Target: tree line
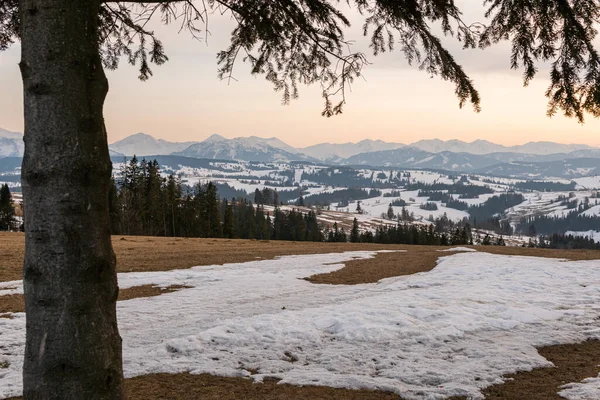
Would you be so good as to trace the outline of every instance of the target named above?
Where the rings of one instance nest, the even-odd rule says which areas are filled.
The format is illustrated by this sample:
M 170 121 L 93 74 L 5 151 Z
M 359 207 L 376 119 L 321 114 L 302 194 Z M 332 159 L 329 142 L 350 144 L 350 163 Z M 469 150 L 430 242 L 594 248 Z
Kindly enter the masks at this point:
M 211 238 L 228 238 L 307 241 L 323 241 L 324 237 L 314 212 L 302 213 L 294 210 L 284 211 L 277 207 L 271 213 L 266 212 L 263 204 L 254 205 L 249 199 L 240 197 L 228 199 L 220 197 L 218 186 L 212 182 L 200 183 L 191 188 L 184 185 L 173 174 L 163 177 L 160 172 L 160 166 L 156 160 L 148 161 L 143 158 L 140 162 L 135 156 L 123 166 L 118 180 L 113 179 L 109 199 L 111 234 L 162 236 L 173 236 Z M 277 200 L 277 192 L 262 191 L 260 200 L 275 204 Z
M 583 249 L 600 250 L 600 242 L 595 241 L 594 238 L 585 236 L 578 236 L 554 233 L 554 234 L 545 236 L 543 235 L 538 238 L 530 238 L 528 245 L 523 245 L 525 246 L 535 248 L 566 249 Z
M 441 232 L 437 231 L 435 225 L 419 225 L 403 223 L 399 223 L 394 226 L 381 226 L 377 227 L 374 233 L 370 231 L 360 232 L 357 236 L 351 235 L 351 241 L 371 243 L 392 244 L 427 245 L 445 246 L 452 245 L 473 245 L 473 238 L 471 228 L 469 224 L 454 229 L 447 232 Z M 352 232 L 355 232 L 357 222 L 355 218 Z
M 12 196 L 8 184 L 0 185 L 0 231 L 8 231 L 16 229 L 15 210 L 13 205 Z
M 278 191 L 268 188 L 255 190 L 253 203 L 247 197 L 221 198 L 217 184 L 212 182 L 198 183 L 192 187 L 183 185 L 180 179 L 173 175 L 163 176 L 157 161 L 138 160 L 135 156 L 127 163 L 123 164 L 118 179 L 113 179 L 109 198 L 111 234 L 216 238 L 227 238 L 329 242 L 358 242 L 447 245 L 472 243 L 471 227 L 468 223 L 456 224 L 446 218 L 437 219 L 432 226 L 416 226 L 404 221 L 398 221 L 397 226 L 381 226 L 375 232 L 360 231 L 356 218 L 349 233 L 336 223 L 331 227 L 319 225 L 316 211 L 281 210 Z M 372 189 L 372 193 L 362 190 L 361 195 L 368 196 L 380 191 Z

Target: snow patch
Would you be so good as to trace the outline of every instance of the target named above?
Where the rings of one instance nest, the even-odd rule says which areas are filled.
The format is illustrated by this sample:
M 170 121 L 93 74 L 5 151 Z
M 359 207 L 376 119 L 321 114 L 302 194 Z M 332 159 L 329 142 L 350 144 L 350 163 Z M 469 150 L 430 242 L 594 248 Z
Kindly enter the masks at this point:
M 451 248 L 442 250 L 438 250 L 438 251 L 443 252 L 476 252 L 476 250 L 471 248 L 463 247 L 455 247 Z
M 118 302 L 119 329 L 123 338 L 124 370 L 127 377 L 153 373 L 203 372 L 231 376 L 248 376 L 257 369 L 256 381 L 268 376 L 279 377 L 283 383 L 388 390 L 410 399 L 438 399 L 456 395 L 482 400 L 481 388 L 502 382 L 502 375 L 552 365 L 537 353 L 536 347 L 600 338 L 600 264 L 596 261 L 572 261 L 475 253 L 462 253 L 441 258 L 437 267 L 430 272 L 386 279 L 374 284 L 352 285 L 315 285 L 300 278 L 339 269 L 350 259 L 374 257 L 375 252 L 351 252 L 347 253 L 283 257 L 278 259 L 160 272 L 118 274 L 121 288 L 152 283 L 163 287 L 178 284 L 189 288 L 155 297 Z M 0 358 L 10 363 L 0 379 L 0 398 L 21 395 L 21 368 L 24 352 L 25 314 L 14 314 L 14 319 L 0 319 Z M 591 384 L 584 389 L 594 398 L 600 398 L 600 388 Z

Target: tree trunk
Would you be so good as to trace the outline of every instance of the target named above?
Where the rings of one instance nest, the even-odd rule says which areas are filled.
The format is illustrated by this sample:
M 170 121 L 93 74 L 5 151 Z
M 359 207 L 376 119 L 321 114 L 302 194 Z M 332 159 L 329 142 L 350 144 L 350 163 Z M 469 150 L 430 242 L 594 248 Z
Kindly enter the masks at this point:
M 121 343 L 116 320 L 116 301 L 118 293 L 114 257 L 109 232 L 110 224 L 108 198 L 112 165 L 110 161 L 102 112 L 108 85 L 101 65 L 98 48 L 98 20 L 99 0 L 19 0 L 22 28 L 22 59 L 20 64 L 24 89 L 25 131 L 25 152 L 22 168 L 22 177 L 25 206 L 26 249 L 24 268 L 24 283 L 26 310 L 26 345 L 23 375 L 25 399 L 123 399 Z

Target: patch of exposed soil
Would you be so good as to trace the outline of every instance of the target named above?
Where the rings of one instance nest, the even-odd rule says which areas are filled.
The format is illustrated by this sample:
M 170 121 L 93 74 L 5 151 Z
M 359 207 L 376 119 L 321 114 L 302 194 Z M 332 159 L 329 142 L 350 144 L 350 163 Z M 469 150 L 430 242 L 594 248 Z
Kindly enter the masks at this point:
M 279 385 L 276 379 L 266 379 L 264 384 L 255 384 L 250 379 L 221 377 L 209 375 L 182 374 L 164 374 L 146 375 L 125 380 L 126 395 L 129 400 L 193 400 L 201 398 L 207 400 L 236 400 L 241 398 L 256 400 L 399 400 L 399 396 L 387 392 L 360 391 L 330 388 L 330 387 Z M 589 377 L 596 377 L 600 370 L 598 363 L 600 359 L 600 341 L 588 341 L 578 344 L 551 346 L 538 349 L 540 354 L 555 364 L 555 367 L 541 368 L 528 372 L 522 372 L 506 376 L 507 382 L 487 388 L 484 392 L 486 400 L 563 400 L 557 394 L 559 387 L 567 383 L 578 382 Z M 462 397 L 454 397 L 449 400 L 467 400 Z
M 162 294 L 174 292 L 188 287 L 187 286 L 177 285 L 172 285 L 165 288 L 161 288 L 155 285 L 143 285 L 120 290 L 118 298 L 119 301 L 128 300 L 138 298 L 158 296 Z M 15 294 L 13 295 L 0 296 L 0 319 L 3 315 L 7 318 L 11 315 L 2 313 L 11 313 L 24 312 L 25 310 L 24 296 L 20 294 Z
M 6 318 L 9 316 L 4 313 L 9 313 L 24 312 L 25 308 L 24 307 L 24 300 L 23 295 L 19 294 L 0 296 L 0 318 L 4 314 Z
M 363 250 L 372 251 L 390 249 L 405 249 L 411 246 L 358 243 L 326 243 L 231 239 L 166 238 L 162 237 L 127 236 L 114 236 L 112 241 L 117 260 L 117 272 L 128 272 L 166 271 L 176 269 L 183 269 L 205 265 L 220 265 L 230 263 L 238 263 L 275 258 L 279 256 L 292 255 L 334 253 Z M 22 280 L 22 269 L 24 253 L 24 234 L 0 232 L 0 265 L 0 282 Z
M 415 248 L 405 252 L 390 252 L 378 253 L 375 257 L 368 259 L 358 259 L 345 262 L 345 266 L 338 270 L 328 273 L 313 275 L 307 278 L 308 281 L 319 284 L 341 284 L 348 285 L 368 283 L 374 283 L 382 279 L 398 276 L 409 275 L 421 272 L 426 272 L 432 270 L 437 264 L 438 258 L 449 255 L 456 254 L 451 252 L 440 252 L 421 247 L 415 246 Z
M 429 252 L 443 248 L 432 246 L 421 246 L 354 243 L 327 243 L 225 239 L 174 238 L 133 236 L 113 236 L 113 245 L 117 258 L 117 272 L 164 271 L 206 265 L 218 265 L 268 259 L 286 255 L 317 254 L 364 250 L 368 251 L 385 250 L 413 250 L 422 248 Z M 0 232 L 0 273 L 0 282 L 22 279 L 22 268 L 24 252 L 24 234 Z M 600 259 L 600 251 L 588 250 L 568 250 L 534 249 L 514 247 L 477 246 L 477 250 L 498 254 L 531 256 L 553 258 L 563 258 L 571 260 L 585 260 Z
M 486 400 L 565 400 L 556 393 L 560 391 L 559 387 L 568 383 L 579 382 L 586 378 L 597 377 L 600 371 L 600 341 L 595 340 L 581 343 L 543 347 L 538 350 L 541 355 L 553 363 L 556 367 L 540 368 L 527 372 L 521 372 L 505 376 L 506 382 L 502 384 L 489 387 L 483 391 Z M 452 400 L 467 400 L 462 397 L 456 397 Z
M 182 289 L 189 288 L 189 286 L 179 285 L 173 285 L 163 288 L 159 287 L 155 285 L 144 285 L 142 286 L 138 286 L 125 289 L 120 289 L 119 292 L 118 301 L 129 300 L 137 298 L 152 297 L 167 293 L 171 293 Z
M 219 377 L 205 374 L 201 375 L 179 374 L 174 375 L 164 374 L 158 374 L 138 377 L 126 380 L 125 388 L 128 400 L 157 400 L 161 399 L 194 400 L 198 399 L 209 400 L 237 400 L 241 399 L 266 400 L 400 400 L 399 396 L 390 393 L 359 390 L 338 389 L 327 387 L 303 386 L 304 387 L 281 384 L 277 384 L 277 380 L 268 380 L 261 384 L 253 383 L 250 379 Z

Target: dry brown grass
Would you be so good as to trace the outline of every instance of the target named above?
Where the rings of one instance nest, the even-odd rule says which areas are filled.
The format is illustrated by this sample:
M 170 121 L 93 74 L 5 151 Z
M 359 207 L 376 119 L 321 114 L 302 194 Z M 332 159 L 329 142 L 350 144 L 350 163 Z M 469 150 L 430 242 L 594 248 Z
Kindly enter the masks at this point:
M 435 267 L 438 258 L 452 253 L 436 251 L 441 247 L 337 243 L 319 243 L 268 241 L 139 237 L 113 237 L 113 244 L 117 255 L 119 272 L 161 271 L 199 266 L 252 261 L 259 259 L 270 259 L 284 255 L 330 253 L 361 250 L 407 250 L 407 252 L 380 253 L 373 259 L 348 261 L 341 270 L 306 278 L 315 283 L 344 284 L 370 283 L 385 278 L 428 271 Z M 130 400 L 177 399 L 185 400 L 198 398 L 226 400 L 244 398 L 261 400 L 290 399 L 375 400 L 400 398 L 390 393 L 336 389 L 325 387 L 278 385 L 274 381 L 255 385 L 249 379 L 216 377 L 210 375 L 161 374 L 144 376 L 126 380 L 126 391 Z M 600 357 L 600 345 L 596 342 L 587 342 L 582 344 L 551 347 L 540 349 L 541 354 L 556 364 L 557 368 L 546 368 L 509 376 L 515 381 L 487 389 L 486 396 L 490 399 L 517 400 L 558 399 L 556 392 L 559 385 L 598 375 L 597 361 Z M 0 233 L 0 282 L 21 279 L 24 245 L 24 235 Z M 496 254 L 587 260 L 600 259 L 600 251 L 530 249 L 526 248 L 486 246 L 475 249 Z M 166 290 L 149 285 L 122 290 L 118 300 L 159 295 L 182 287 L 171 287 Z M 0 318 L 5 310 L 14 310 L 23 299 L 16 296 L 2 296 L 0 300 Z
M 194 266 L 215 265 L 252 261 L 259 259 L 272 259 L 278 256 L 329 253 L 363 250 L 371 251 L 382 250 L 401 250 L 434 252 L 442 247 L 426 246 L 389 245 L 358 243 L 327 243 L 214 239 L 115 236 L 113 236 L 113 244 L 117 259 L 117 272 L 163 271 L 189 268 Z M 24 235 L 19 233 L 10 233 L 0 232 L 0 282 L 21 280 L 24 251 Z M 600 251 L 586 250 L 564 250 L 534 249 L 515 247 L 477 246 L 477 250 L 497 254 L 531 256 L 553 258 L 565 258 L 571 260 L 581 260 L 600 259 Z
M 173 285 L 163 288 L 161 288 L 155 285 L 143 285 L 119 290 L 118 301 L 131 300 L 131 299 L 147 297 L 152 297 L 167 293 L 171 293 L 182 289 L 189 288 L 189 286 L 179 285 Z
M 126 381 L 125 387 L 128 400 L 157 400 L 161 399 L 194 400 L 198 399 L 211 400 L 237 400 L 241 399 L 270 400 L 400 400 L 399 396 L 390 393 L 359 390 L 338 389 L 327 387 L 303 386 L 303 387 L 284 384 L 277 384 L 277 380 L 269 380 L 262 384 L 255 384 L 249 379 L 219 377 L 205 374 L 201 375 L 179 374 L 174 375 L 164 374 L 135 377 Z
M 117 272 L 164 271 L 206 265 L 215 265 L 270 259 L 280 256 L 289 255 L 315 254 L 362 250 L 406 249 L 411 246 L 343 243 L 325 243 L 245 240 L 149 237 L 113 236 L 113 245 L 117 258 Z M 24 253 L 24 235 L 19 233 L 0 233 L 0 282 L 22 279 L 22 268 Z
M 324 284 L 338 284 L 348 285 L 368 283 L 375 283 L 382 279 L 398 276 L 409 275 L 421 272 L 426 272 L 432 270 L 437 264 L 438 258 L 457 253 L 449 252 L 441 252 L 434 250 L 429 246 L 413 246 L 408 252 L 390 252 L 378 253 L 375 257 L 368 259 L 358 259 L 345 262 L 345 266 L 338 270 L 328 273 L 319 274 L 308 277 L 307 280 L 313 283 Z
M 19 294 L 0 296 L 0 318 L 7 318 L 10 316 L 4 313 L 7 313 L 25 312 L 23 295 Z
M 14 233 L 0 232 L 0 282 L 3 282 L 22 279 L 22 267 L 24 256 L 24 235 L 20 233 Z
M 172 285 L 165 288 L 161 288 L 155 285 L 144 285 L 123 289 L 119 289 L 118 301 L 128 300 L 137 298 L 158 296 L 162 294 L 174 292 L 188 287 L 187 286 L 177 285 Z M 0 318 L 9 318 L 11 314 L 4 314 L 9 313 L 25 312 L 24 296 L 20 294 L 15 294 L 11 295 L 0 296 Z
M 457 253 L 452 252 L 439 252 L 445 248 L 433 246 L 402 246 L 408 251 L 402 252 L 378 253 L 374 258 L 353 260 L 345 263 L 344 268 L 328 273 L 314 275 L 307 278 L 310 282 L 322 284 L 351 284 L 374 283 L 382 279 L 429 271 L 435 267 L 439 258 Z M 474 248 L 478 251 L 502 255 L 527 256 L 549 258 L 562 258 L 575 261 L 580 260 L 593 260 L 600 259 L 600 251 L 588 250 L 567 250 L 535 249 L 515 247 L 479 246 Z
M 600 341 L 587 341 L 583 343 L 543 347 L 539 349 L 539 353 L 545 358 L 554 363 L 555 367 L 535 369 L 529 372 L 521 372 L 505 376 L 506 381 L 504 384 L 492 386 L 484 390 L 485 398 L 491 400 L 558 400 L 565 399 L 557 395 L 559 387 L 567 383 L 578 382 L 586 378 L 599 376 L 600 368 L 598 361 L 600 357 Z M 453 400 L 462 400 L 466 398 L 456 397 Z
M 400 400 L 399 396 L 386 392 L 359 391 L 326 387 L 279 385 L 276 380 L 268 380 L 262 384 L 254 384 L 250 379 L 220 377 L 209 375 L 192 375 L 184 374 L 159 374 L 142 376 L 125 380 L 125 387 L 128 400 L 194 400 L 200 398 L 210 400 L 235 400 L 244 398 L 258 400 Z M 484 390 L 486 400 L 561 400 L 558 395 L 559 387 L 567 383 L 578 382 L 586 378 L 597 376 L 600 370 L 598 363 L 600 356 L 600 341 L 588 341 L 577 344 L 551 346 L 539 349 L 541 355 L 555 364 L 555 367 L 538 369 L 528 372 L 522 372 L 506 376 L 507 383 L 490 387 Z M 449 400 L 467 400 L 462 397 L 454 397 Z
M 531 248 L 515 247 L 493 246 L 467 246 L 473 248 L 478 251 L 501 255 L 506 255 L 525 256 L 547 258 L 555 258 L 564 259 L 572 261 L 599 260 L 600 258 L 600 250 L 566 250 Z
M 265 379 L 265 383 L 259 384 L 254 383 L 250 379 L 240 378 L 220 377 L 206 374 L 198 375 L 193 375 L 185 374 L 158 374 L 141 376 L 125 380 L 125 391 L 127 400 L 238 400 L 242 399 L 255 400 L 400 400 L 399 396 L 390 393 L 362 390 L 339 389 L 328 387 L 304 386 L 295 386 L 284 384 L 278 384 L 276 379 Z M 9 399 L 10 400 L 22 400 L 22 397 Z

